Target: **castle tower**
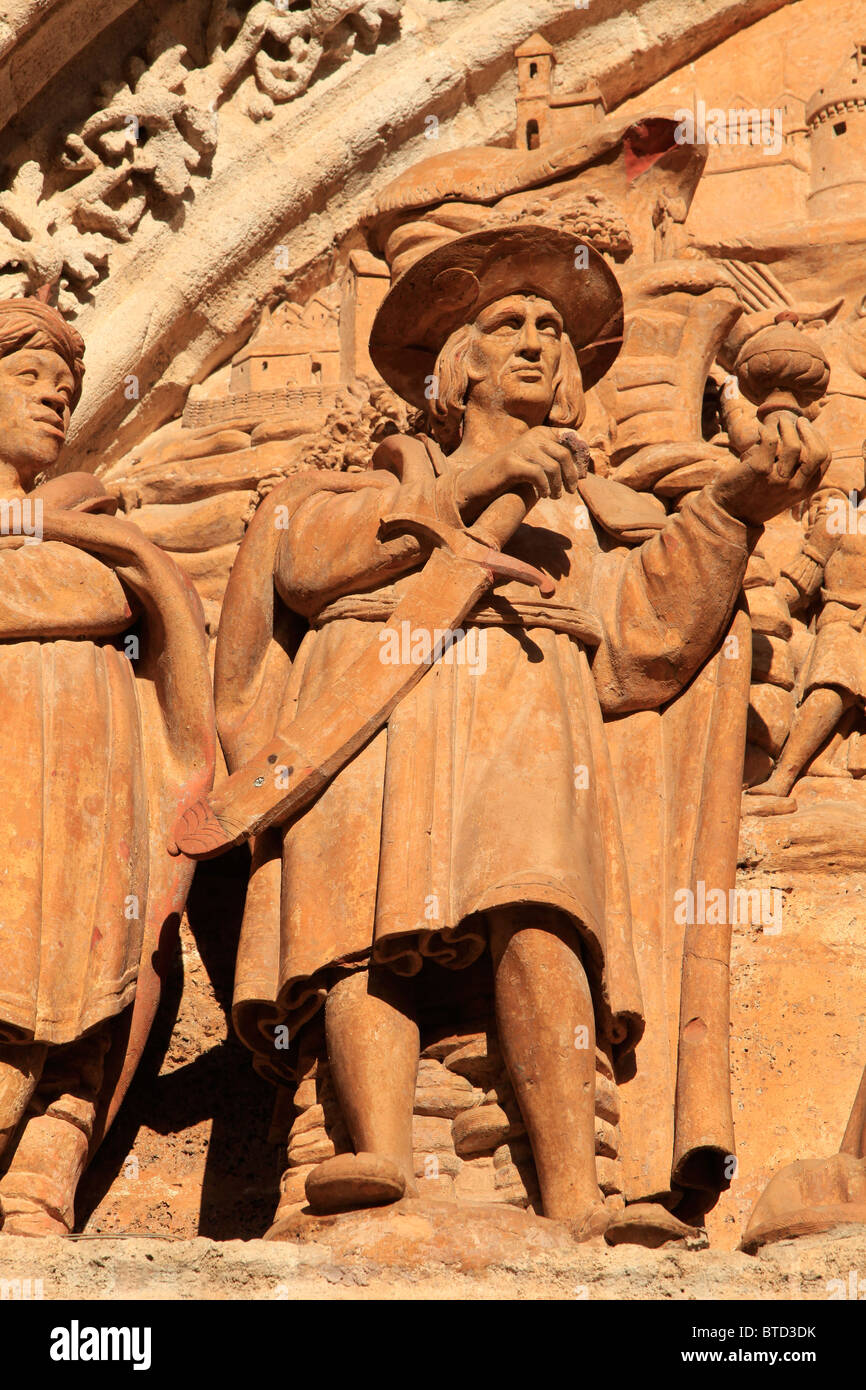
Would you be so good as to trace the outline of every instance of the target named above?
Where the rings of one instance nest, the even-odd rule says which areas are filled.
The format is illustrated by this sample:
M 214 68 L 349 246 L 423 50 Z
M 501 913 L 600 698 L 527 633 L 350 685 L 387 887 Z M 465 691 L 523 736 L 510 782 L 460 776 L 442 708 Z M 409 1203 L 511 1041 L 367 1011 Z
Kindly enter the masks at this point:
M 806 119 L 809 127 L 811 152 L 811 190 L 808 200 L 808 215 L 814 219 L 836 218 L 866 215 L 866 41 L 856 43 L 853 53 L 831 79 L 814 94 L 807 106 Z
M 553 69 L 556 61 L 554 48 L 537 32 L 514 51 L 518 72 L 517 123 L 517 149 L 533 149 L 554 142 L 580 138 L 593 125 L 605 115 L 605 100 L 597 84 L 590 80 L 577 92 L 553 91 Z
M 539 34 L 535 33 L 513 52 L 517 63 L 518 86 L 517 107 L 517 147 L 523 149 L 535 149 L 547 141 L 549 134 L 550 102 L 553 68 L 556 60 L 553 47 Z

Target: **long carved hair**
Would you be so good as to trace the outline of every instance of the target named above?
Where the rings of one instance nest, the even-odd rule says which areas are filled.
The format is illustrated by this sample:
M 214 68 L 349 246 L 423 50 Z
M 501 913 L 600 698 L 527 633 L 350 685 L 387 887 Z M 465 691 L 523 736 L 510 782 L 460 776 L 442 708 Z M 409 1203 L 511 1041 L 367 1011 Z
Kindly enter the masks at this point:
M 456 448 L 461 438 L 467 397 L 472 378 L 468 363 L 470 345 L 481 333 L 474 323 L 467 323 L 452 332 L 439 353 L 434 370 L 434 390 L 428 408 L 428 430 L 446 454 Z M 578 427 L 584 420 L 586 409 L 580 368 L 570 338 L 564 333 L 561 339 L 561 354 L 559 367 L 554 382 L 554 398 L 545 424 L 563 427 Z

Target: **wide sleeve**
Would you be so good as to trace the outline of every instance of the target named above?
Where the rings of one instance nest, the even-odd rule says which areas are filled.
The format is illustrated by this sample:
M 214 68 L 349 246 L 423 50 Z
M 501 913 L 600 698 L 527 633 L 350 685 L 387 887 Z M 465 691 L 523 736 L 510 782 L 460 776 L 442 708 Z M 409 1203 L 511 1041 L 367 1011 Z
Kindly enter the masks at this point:
M 64 542 L 45 541 L 40 543 L 20 545 L 16 548 L 0 546 L 0 639 L 81 638 L 115 635 L 128 627 L 134 616 L 128 595 L 111 567 L 92 555 Z
M 420 497 L 417 486 L 409 487 L 395 478 L 380 486 L 366 486 L 351 492 L 320 491 L 305 499 L 289 518 L 276 550 L 275 575 L 277 591 L 290 609 L 311 620 L 328 603 L 346 594 L 375 589 L 421 564 L 429 552 L 413 535 L 402 535 L 388 541 L 379 538 L 379 523 L 388 511 L 419 512 L 419 508 L 436 513 L 437 493 L 432 474 L 429 496 Z
M 602 623 L 604 637 L 593 658 L 593 673 L 602 707 L 608 714 L 657 707 L 680 692 L 723 638 L 743 581 L 749 550 L 748 528 L 718 505 L 707 488 L 701 490 L 655 536 L 632 551 L 617 550 L 598 556 L 593 573 L 592 604 Z

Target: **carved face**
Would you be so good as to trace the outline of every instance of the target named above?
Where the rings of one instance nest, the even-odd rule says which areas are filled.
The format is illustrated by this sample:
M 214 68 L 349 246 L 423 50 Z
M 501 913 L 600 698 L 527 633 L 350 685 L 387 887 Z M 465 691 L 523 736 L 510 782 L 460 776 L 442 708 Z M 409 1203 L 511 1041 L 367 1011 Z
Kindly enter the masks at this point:
M 473 405 L 498 409 L 534 424 L 543 422 L 552 406 L 562 349 L 563 319 L 550 301 L 531 295 L 516 294 L 499 300 L 482 309 L 475 320 L 475 333 L 468 353 L 468 368 L 471 381 L 469 397 Z
M 75 384 L 72 374 L 60 356 L 50 350 L 23 348 L 0 358 L 0 455 L 4 461 L 13 465 L 25 487 L 42 471 L 56 462 L 66 436 Z

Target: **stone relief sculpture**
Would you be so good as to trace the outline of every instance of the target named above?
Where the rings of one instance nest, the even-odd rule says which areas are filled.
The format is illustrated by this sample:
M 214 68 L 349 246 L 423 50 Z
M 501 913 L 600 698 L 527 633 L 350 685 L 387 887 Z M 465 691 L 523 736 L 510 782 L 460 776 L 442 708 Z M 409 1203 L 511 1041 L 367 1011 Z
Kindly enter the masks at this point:
M 681 226 L 697 176 L 693 151 L 674 151 L 663 121 L 656 122 L 652 139 L 601 118 L 585 147 L 587 163 L 551 153 L 556 131 L 545 127 L 543 92 L 532 96 L 540 134 L 528 153 L 493 150 L 482 180 L 473 173 L 473 152 L 434 158 L 402 178 L 382 197 L 370 238 L 399 282 L 423 255 L 477 229 L 533 224 L 577 233 L 616 263 L 624 261 L 626 345 L 589 399 L 590 474 L 656 493 L 619 502 L 612 530 L 620 542 L 638 543 L 729 466 L 734 447 L 743 454 L 755 437 L 756 413 L 765 417 L 787 383 L 786 409 L 814 414 L 835 399 L 850 413 L 837 331 L 826 328 L 842 301 L 800 305 L 770 270 L 745 271 L 737 260 L 717 269 L 685 246 L 656 236 L 659 207 L 674 207 Z M 734 846 L 730 839 L 715 863 L 700 855 L 668 866 L 667 900 L 648 890 L 633 921 L 646 1017 L 632 1075 L 600 1047 L 596 1051 L 596 1178 L 605 1197 L 608 1240 L 637 1239 L 652 1244 L 693 1235 L 734 1162 L 730 1122 L 719 1123 L 713 1178 L 685 1192 L 673 1181 L 678 1127 L 689 1108 L 674 1102 L 678 1081 L 700 1094 L 708 1068 L 689 1064 L 688 1034 L 671 1047 L 671 1020 L 685 1015 L 701 987 L 687 978 L 702 950 L 671 925 L 670 898 L 686 882 L 733 883 Z M 502 1057 L 489 979 L 446 1041 L 426 1030 L 424 987 L 416 989 L 422 1053 L 415 1090 L 412 1167 L 419 1192 L 544 1209 L 526 1126 Z M 319 1210 L 351 1203 L 353 1144 L 318 1014 L 297 1034 L 291 1083 L 294 1107 L 280 1212 L 272 1233 L 295 1231 L 307 1197 Z M 733 672 L 716 661 L 663 715 L 631 716 L 631 744 L 623 720 L 608 730 L 613 766 L 623 785 L 649 749 L 667 801 L 674 802 L 681 779 L 699 781 L 714 758 L 713 784 L 702 812 L 705 826 L 730 823 L 742 769 L 732 756 L 729 784 L 713 740 L 725 724 L 712 692 L 720 671 Z M 749 731 L 785 697 L 783 743 L 793 709 L 794 667 L 787 653 L 791 630 L 788 596 L 752 531 L 744 594 L 754 636 Z M 808 332 L 774 329 L 774 368 L 749 399 L 723 391 L 718 432 L 701 428 L 700 393 L 717 356 L 735 374 L 779 317 L 803 324 Z M 241 1001 L 236 1015 L 263 1072 L 284 1083 L 290 1074 L 275 1047 L 262 1051 L 260 1035 L 291 1015 Z M 633 881 L 656 885 L 659 855 L 623 815 L 623 841 Z M 609 167 L 601 176 L 594 160 L 612 144 L 656 186 L 617 185 Z M 727 991 L 716 989 L 712 1040 L 705 1055 L 722 1060 L 714 1075 L 726 1073 Z M 728 929 L 703 928 L 712 957 L 724 968 L 730 940 Z M 684 727 L 706 727 L 708 743 L 688 761 L 681 753 Z M 230 398 L 200 407 L 227 421 L 247 399 Z M 700 814 L 693 823 L 661 831 L 701 846 Z M 223 613 L 224 651 L 249 629 L 247 619 L 227 628 L 232 605 Z M 704 1102 L 719 1117 L 728 1105 L 726 1083 Z M 675 979 L 657 967 L 661 959 L 685 961 L 685 974 Z M 656 1134 L 647 1154 L 631 1137 L 644 1134 L 652 1112 Z M 533 158 L 557 179 L 534 190 Z M 378 1166 L 379 1181 L 393 1197 L 400 1185 Z M 818 372 L 808 383 L 797 365 L 806 356 Z M 224 839 L 239 807 L 233 803 L 216 838 Z M 831 475 L 814 498 L 813 513 L 832 490 Z M 836 454 L 843 446 L 834 416 L 828 422 Z M 728 634 L 748 643 L 739 615 Z M 451 450 L 455 443 L 444 420 L 439 441 Z M 743 714 L 741 689 L 724 697 Z M 266 971 L 277 981 L 281 965 L 271 957 Z M 675 314 L 682 322 L 676 339 L 668 326 Z M 615 203 L 592 188 L 615 188 Z M 670 1115 L 670 1130 L 659 1129 L 658 1115 Z M 467 992 L 456 975 L 451 997 Z M 255 814 L 246 803 L 239 824 Z M 260 960 L 250 972 L 260 982 Z M 272 495 L 270 509 L 286 505 Z
M 233 1027 L 272 1089 L 281 1181 L 237 1139 L 258 1214 L 241 1233 L 279 1240 L 387 1241 L 422 1218 L 461 1255 L 461 1222 L 531 1249 L 582 1241 L 755 1251 L 793 1237 L 866 1223 L 861 920 L 866 709 L 866 300 L 866 54 L 855 1 L 670 1 L 660 42 L 650 0 L 619 7 L 546 0 L 541 23 L 505 0 L 175 0 L 156 8 L 111 0 L 88 21 L 81 0 L 22 0 L 0 23 L 0 602 L 6 582 L 7 895 L 0 913 L 0 1230 L 9 1235 L 73 1231 L 77 1185 L 125 1095 L 153 1021 L 196 861 L 250 845 L 200 872 L 202 893 L 247 889 L 235 983 Z M 196 897 L 183 930 L 184 1008 L 228 1008 L 229 984 L 211 973 L 209 936 L 236 930 L 222 902 L 196 920 Z M 144 1097 L 142 1127 L 185 1200 L 162 1226 L 193 1235 L 206 1179 L 175 1161 L 158 1096 Z M 79 1192 L 84 1229 L 148 1229 L 147 1202 L 116 1177 L 95 1217 Z M 785 899 L 782 929 L 751 914 L 765 892 Z M 196 1058 L 208 1051 L 196 1017 L 175 1028 Z M 211 663 L 221 747 L 212 748 Z
M 0 292 L 25 293 L 44 283 L 56 286 L 61 307 L 70 317 L 78 314 L 92 287 L 107 275 L 110 255 L 132 236 L 147 213 L 178 207 L 210 167 L 218 142 L 220 109 L 230 101 L 253 121 L 272 119 L 275 108 L 304 94 L 323 65 L 345 63 L 356 49 L 374 50 L 382 32 L 398 22 L 404 0 L 308 0 L 307 4 L 258 0 L 243 13 L 225 0 L 209 0 L 203 20 L 205 48 L 199 57 L 175 37 L 171 23 L 187 28 L 181 12 L 169 18 L 147 44 L 145 52 L 131 55 L 123 78 L 102 84 L 99 107 L 78 129 L 68 131 L 60 161 L 65 176 L 62 189 L 46 188 L 38 162 L 22 162 L 7 190 L 0 194 Z
M 632 928 L 651 990 L 659 992 L 665 959 L 642 917 L 646 902 L 669 893 L 651 850 L 638 862 L 634 842 L 652 840 L 634 797 L 637 742 L 658 743 L 682 779 L 702 774 L 686 757 L 686 720 L 703 719 L 721 797 L 707 791 L 692 823 L 681 826 L 695 874 L 732 882 L 734 842 L 707 844 L 707 816 L 731 818 L 744 734 L 749 641 L 728 665 L 717 649 L 729 631 L 749 552 L 749 530 L 812 491 L 828 458 L 818 435 L 789 412 L 752 436 L 741 458 L 674 515 L 591 473 L 571 431 L 584 417 L 583 390 L 607 370 L 620 345 L 621 295 L 610 269 L 573 235 L 526 223 L 454 237 L 404 264 L 373 325 L 370 352 L 384 379 L 415 407 L 431 396 L 426 434 L 390 437 L 374 454 L 370 473 L 342 480 L 304 476 L 271 492 L 243 542 L 227 588 L 216 662 L 217 718 L 233 777 L 179 822 L 178 847 L 205 857 L 259 830 L 235 981 L 235 1024 L 268 1074 L 280 1074 L 280 1030 L 303 1058 L 303 1032 L 323 1003 L 327 1070 L 349 1144 L 305 1171 L 305 1199 L 325 1214 L 415 1196 L 424 1169 L 412 1144 L 412 1111 L 423 1033 L 414 981 L 430 963 L 460 972 L 490 952 L 497 1043 L 532 1152 L 543 1214 L 569 1224 L 575 1235 L 655 1243 L 690 1236 L 724 1184 L 733 1144 L 726 1073 L 727 1010 L 720 942 L 708 972 L 696 941 L 681 952 L 681 1027 L 677 1061 L 663 1066 L 670 1022 L 645 1008 Z M 468 576 L 451 595 L 440 546 L 460 557 L 470 536 L 487 583 Z M 293 1166 L 272 1236 L 295 1230 L 299 1171 Z M 621 1180 L 602 1201 L 595 1155 L 620 1158 Z M 663 792 L 662 761 L 640 773 L 641 798 Z M 300 619 L 310 626 L 289 668 L 287 635 Z M 426 671 L 445 636 L 457 630 L 461 639 Z M 470 668 L 467 650 L 482 643 L 484 670 Z M 640 1107 L 655 1107 L 655 1132 L 639 1122 Z M 707 682 L 693 679 L 708 660 L 716 664 Z M 534 579 L 542 599 L 524 597 Z
M 789 796 L 796 781 L 805 771 L 839 777 L 858 777 L 856 713 L 862 706 L 862 667 L 866 651 L 861 634 L 864 593 L 863 554 L 865 544 L 858 503 L 863 494 L 866 429 L 862 367 L 863 317 L 859 303 L 853 314 L 837 323 L 812 325 L 810 335 L 831 366 L 829 384 L 820 401 L 820 424 L 833 444 L 833 461 L 803 520 L 805 535 L 797 552 L 782 566 L 776 587 L 788 612 L 803 621 L 794 649 L 798 660 L 797 709 L 785 721 L 785 741 L 778 753 L 778 763 L 768 779 L 748 789 L 754 796 L 770 798 L 754 808 L 778 813 L 796 809 L 796 797 Z
M 0 400 L 3 533 L 0 548 L 0 655 L 4 703 L 2 773 L 8 809 L 3 819 L 4 904 L 0 946 L 0 1219 L 5 1234 L 65 1234 L 73 1229 L 76 1184 L 123 1098 L 151 1026 L 191 876 L 191 865 L 168 856 L 165 840 L 178 807 L 211 785 L 214 753 L 212 703 L 198 599 L 170 560 L 115 513 L 117 503 L 91 475 L 71 473 L 33 485 L 56 465 L 83 380 L 83 340 L 38 298 L 0 301 Z
M 866 1225 L 866 1073 L 863 1074 L 839 1151 L 830 1157 L 799 1160 L 787 1166 L 773 1176 L 756 1205 L 744 1234 L 740 1249 L 752 1254 L 763 1246 L 774 1242 L 823 1232 L 850 1225 Z
M 862 633 L 866 600 L 866 575 L 863 571 L 864 539 L 858 531 L 859 516 L 846 495 L 823 490 L 820 504 L 809 511 L 810 524 L 797 562 L 781 577 L 792 613 L 821 596 L 815 620 L 815 637 L 799 677 L 800 699 L 776 766 L 767 781 L 748 789 L 752 795 L 778 798 L 777 804 L 769 802 L 767 808 L 776 812 L 796 809 L 796 800 L 789 795 L 798 777 L 839 730 L 841 743 L 843 717 L 856 707 L 863 709 L 866 645 Z M 846 767 L 849 772 L 858 767 L 853 749 L 847 749 Z M 844 511 L 828 510 L 828 503 L 841 501 Z M 854 513 L 852 526 L 845 526 L 844 517 L 849 510 Z M 826 758 L 839 751 L 827 749 Z

